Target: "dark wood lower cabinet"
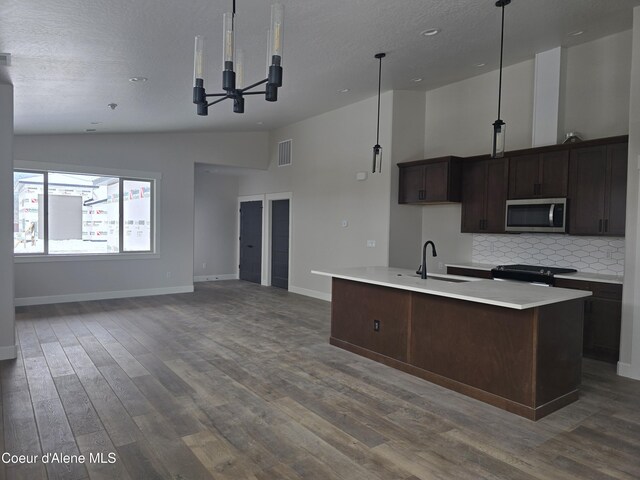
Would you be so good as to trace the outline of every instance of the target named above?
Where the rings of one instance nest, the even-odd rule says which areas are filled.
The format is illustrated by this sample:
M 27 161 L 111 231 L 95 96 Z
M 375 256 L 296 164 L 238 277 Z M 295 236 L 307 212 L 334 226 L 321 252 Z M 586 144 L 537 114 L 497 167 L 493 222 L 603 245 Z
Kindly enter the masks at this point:
M 568 279 L 556 279 L 556 287 L 569 288 L 592 291 L 593 296 L 584 300 L 584 327 L 583 356 L 612 363 L 617 363 L 619 359 L 619 351 L 622 308 L 622 285 L 599 282 L 592 282 Z
M 410 307 L 410 292 L 361 283 L 335 279 L 332 297 L 332 318 L 331 335 L 350 343 L 379 353 L 385 356 L 402 361 L 407 361 L 406 337 L 408 333 L 408 323 Z
M 583 307 L 582 300 L 569 301 L 525 310 L 518 310 L 333 278 L 331 344 L 380 362 L 532 420 L 536 420 L 576 400 L 581 377 L 581 362 Z M 378 332 L 375 328 L 375 320 L 380 320 Z

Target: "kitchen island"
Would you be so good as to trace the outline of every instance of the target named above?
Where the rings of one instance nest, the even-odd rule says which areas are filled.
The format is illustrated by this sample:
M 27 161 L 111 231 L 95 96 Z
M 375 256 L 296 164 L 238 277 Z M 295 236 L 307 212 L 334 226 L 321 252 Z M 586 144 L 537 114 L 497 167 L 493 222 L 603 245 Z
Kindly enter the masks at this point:
M 332 269 L 312 273 L 332 277 L 331 344 L 390 366 L 532 420 L 536 420 L 576 400 L 581 377 L 583 300 L 591 292 L 444 275 L 433 275 L 424 280 L 409 270 L 381 267 Z

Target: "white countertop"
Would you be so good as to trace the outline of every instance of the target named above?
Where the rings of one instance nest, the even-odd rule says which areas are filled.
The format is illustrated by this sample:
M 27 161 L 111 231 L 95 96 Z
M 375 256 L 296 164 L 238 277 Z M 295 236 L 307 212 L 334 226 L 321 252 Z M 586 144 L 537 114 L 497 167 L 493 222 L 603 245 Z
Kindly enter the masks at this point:
M 354 267 L 352 268 L 337 268 L 324 271 L 312 271 L 313 274 L 326 276 L 428 294 L 521 310 L 590 296 L 592 292 L 560 288 L 554 288 L 514 282 L 504 282 L 451 275 L 441 275 L 433 274 L 424 280 L 417 276 L 414 271 L 387 267 Z M 465 279 L 463 283 L 456 283 L 445 281 L 445 279 Z
M 574 273 L 555 275 L 555 278 L 571 279 L 576 280 L 598 282 L 616 284 L 623 284 L 623 276 L 593 273 L 587 272 L 578 272 Z M 479 263 L 457 263 L 455 264 L 446 264 L 447 267 L 451 267 L 484 270 L 488 271 L 498 265 Z

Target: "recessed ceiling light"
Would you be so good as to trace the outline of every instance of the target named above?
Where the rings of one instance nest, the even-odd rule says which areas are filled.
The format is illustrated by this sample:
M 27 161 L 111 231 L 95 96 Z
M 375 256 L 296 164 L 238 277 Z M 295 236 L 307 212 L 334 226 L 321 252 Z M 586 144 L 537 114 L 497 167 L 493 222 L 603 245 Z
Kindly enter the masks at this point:
M 486 66 L 486 63 L 476 63 L 475 66 L 476 67 L 480 68 Z
M 574 36 L 574 37 L 582 35 L 585 32 L 582 30 L 578 30 L 569 33 L 568 36 Z
M 116 103 L 110 103 L 107 105 L 111 110 L 115 110 L 118 106 L 118 104 Z
M 259 121 L 258 120 L 257 125 L 262 125 L 265 123 L 263 121 Z
M 98 125 L 102 123 L 103 122 L 90 122 L 91 125 Z
M 433 29 L 429 29 L 425 30 L 420 33 L 423 36 L 434 36 L 440 33 L 440 29 L 435 28 Z
M 90 133 L 96 132 L 98 130 L 94 129 L 86 129 L 85 132 Z
M 424 79 L 420 78 L 412 78 L 411 81 L 417 83 L 421 82 Z
M 339 93 L 346 93 L 350 91 L 350 89 L 349 88 L 345 88 L 340 90 L 339 89 Z
M 129 79 L 130 82 L 137 83 L 142 83 L 147 81 L 149 79 L 146 77 L 133 77 Z

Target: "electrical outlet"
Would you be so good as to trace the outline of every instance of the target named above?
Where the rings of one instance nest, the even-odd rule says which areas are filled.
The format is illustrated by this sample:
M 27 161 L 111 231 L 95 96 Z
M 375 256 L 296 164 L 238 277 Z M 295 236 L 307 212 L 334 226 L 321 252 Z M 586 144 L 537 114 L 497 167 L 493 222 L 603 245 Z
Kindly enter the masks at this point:
M 606 259 L 611 259 L 612 257 L 612 252 L 611 250 L 607 250 L 606 253 Z
M 345 228 L 348 227 L 348 221 L 346 220 L 342 220 L 341 223 L 341 227 Z
M 379 333 L 381 324 L 380 320 L 374 320 L 373 324 L 374 326 L 374 331 Z
M 202 265 L 202 269 L 205 270 L 206 268 L 206 264 L 207 266 L 206 262 L 203 262 Z
M 367 240 L 367 245 L 366 243 L 367 248 L 375 248 L 376 244 L 376 241 L 374 240 Z
M 169 271 L 166 272 L 166 277 L 167 279 L 171 278 L 171 272 Z

